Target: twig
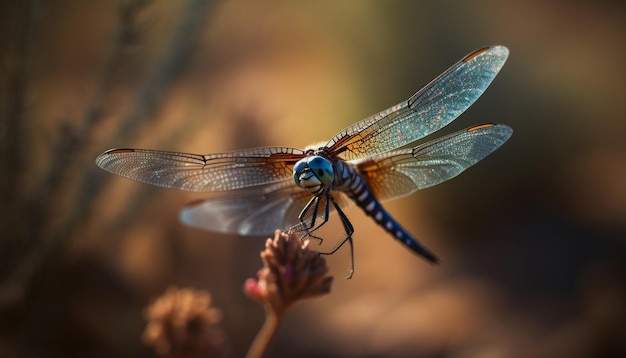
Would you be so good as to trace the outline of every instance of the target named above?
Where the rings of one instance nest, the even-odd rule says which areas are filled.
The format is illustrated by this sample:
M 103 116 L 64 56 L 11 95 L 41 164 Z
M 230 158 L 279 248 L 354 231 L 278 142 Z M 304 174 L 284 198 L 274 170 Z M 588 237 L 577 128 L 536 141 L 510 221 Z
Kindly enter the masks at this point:
M 268 348 L 270 344 L 277 332 L 279 324 L 282 318 L 282 316 L 271 310 L 266 310 L 265 320 L 263 325 L 261 329 L 255 338 L 246 355 L 246 358 L 261 358 Z

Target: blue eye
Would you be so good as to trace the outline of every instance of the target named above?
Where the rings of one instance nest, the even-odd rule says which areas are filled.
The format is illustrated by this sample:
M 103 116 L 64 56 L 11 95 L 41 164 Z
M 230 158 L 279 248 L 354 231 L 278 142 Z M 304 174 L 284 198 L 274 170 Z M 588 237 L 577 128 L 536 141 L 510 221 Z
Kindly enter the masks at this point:
M 300 187 L 302 187 L 301 183 L 300 182 L 300 176 L 304 170 L 308 167 L 307 160 L 305 157 L 304 159 L 302 159 L 297 162 L 296 163 L 293 168 L 293 177 L 296 184 Z
M 324 185 L 329 185 L 333 182 L 334 176 L 333 168 L 331 164 L 328 160 L 324 158 L 319 156 L 315 156 L 309 160 L 308 165 L 314 173 Z
M 293 169 L 294 173 L 301 174 L 304 169 L 308 166 L 305 158 L 300 160 L 295 164 Z

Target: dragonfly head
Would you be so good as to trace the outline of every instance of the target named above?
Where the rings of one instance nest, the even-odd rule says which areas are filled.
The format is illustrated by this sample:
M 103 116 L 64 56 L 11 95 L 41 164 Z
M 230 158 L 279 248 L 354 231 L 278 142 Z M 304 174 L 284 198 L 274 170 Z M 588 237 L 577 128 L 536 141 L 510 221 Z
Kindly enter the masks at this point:
M 327 159 L 321 156 L 312 156 L 301 159 L 294 165 L 293 174 L 295 183 L 300 187 L 308 190 L 313 193 L 318 192 L 321 188 L 329 186 L 332 184 L 334 177 L 334 172 L 331 162 Z

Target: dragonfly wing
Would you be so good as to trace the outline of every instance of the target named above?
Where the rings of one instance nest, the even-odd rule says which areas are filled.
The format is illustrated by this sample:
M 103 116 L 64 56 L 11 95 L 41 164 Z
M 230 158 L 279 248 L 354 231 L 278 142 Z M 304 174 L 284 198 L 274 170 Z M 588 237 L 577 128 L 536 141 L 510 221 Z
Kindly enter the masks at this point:
M 262 147 L 228 153 L 205 155 L 161 151 L 134 149 L 113 149 L 105 152 L 96 159 L 96 164 L 103 169 L 118 175 L 141 182 L 163 187 L 175 188 L 180 190 L 206 192 L 231 190 L 271 183 L 279 182 L 286 179 L 291 179 L 293 165 L 304 156 L 304 152 L 298 149 L 285 147 Z
M 354 124 L 341 131 L 325 145 L 348 160 L 379 154 L 404 146 L 440 129 L 454 120 L 475 102 L 490 84 L 502 67 L 508 56 L 508 48 L 500 46 L 479 49 L 468 55 L 448 69 L 416 93 L 408 100 Z
M 507 141 L 512 134 L 512 129 L 506 125 L 496 124 L 485 124 L 472 127 L 423 144 L 412 149 L 394 151 L 354 162 L 379 200 L 389 200 L 407 195 L 417 190 L 436 185 L 458 175 L 494 151 Z
M 291 178 L 287 180 L 263 185 L 257 187 L 221 193 L 216 193 L 212 197 L 189 203 L 182 209 L 180 215 L 181 221 L 188 225 L 210 231 L 233 234 L 259 236 L 272 234 L 276 229 L 286 230 L 299 223 L 299 215 L 301 211 L 313 196 L 307 191 L 297 187 Z

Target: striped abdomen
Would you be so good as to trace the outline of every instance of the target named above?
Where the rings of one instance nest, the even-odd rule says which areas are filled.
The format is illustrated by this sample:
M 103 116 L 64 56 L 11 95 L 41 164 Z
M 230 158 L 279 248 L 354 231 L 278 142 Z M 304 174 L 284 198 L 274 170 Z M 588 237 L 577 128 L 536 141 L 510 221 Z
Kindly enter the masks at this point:
M 367 215 L 373 218 L 376 222 L 397 239 L 416 253 L 424 257 L 435 264 L 439 261 L 437 257 L 415 239 L 398 223 L 397 223 L 374 196 L 362 176 L 355 171 L 348 163 L 341 163 L 343 168 L 340 168 L 342 186 L 336 189 L 343 191 L 363 209 Z

